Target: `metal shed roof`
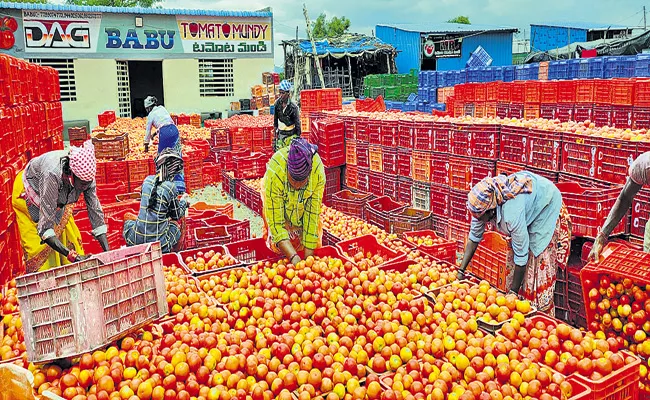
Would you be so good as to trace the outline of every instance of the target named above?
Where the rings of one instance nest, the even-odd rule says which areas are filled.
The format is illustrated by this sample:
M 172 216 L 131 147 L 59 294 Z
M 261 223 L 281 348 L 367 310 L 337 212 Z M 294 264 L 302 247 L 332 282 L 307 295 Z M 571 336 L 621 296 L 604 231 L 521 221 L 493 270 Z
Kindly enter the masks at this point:
M 510 27 L 473 24 L 441 23 L 436 23 L 416 24 L 405 23 L 401 24 L 379 24 L 376 26 L 380 26 L 399 29 L 405 31 L 433 34 L 458 33 L 470 33 L 493 32 L 502 32 L 507 33 L 514 32 L 518 32 L 518 28 Z
M 610 30 L 633 29 L 630 27 L 622 25 L 608 24 L 599 23 L 579 22 L 553 22 L 551 23 L 541 23 L 531 24 L 531 26 L 555 27 L 566 28 L 579 29 L 591 31 L 594 30 Z
M 272 11 L 233 11 L 211 10 L 174 9 L 156 8 L 124 7 L 88 6 L 65 5 L 47 4 L 39 4 L 4 2 L 0 2 L 0 9 L 36 10 L 53 11 L 82 12 L 108 13 L 152 15 L 185 15 L 202 16 L 225 17 L 272 17 Z

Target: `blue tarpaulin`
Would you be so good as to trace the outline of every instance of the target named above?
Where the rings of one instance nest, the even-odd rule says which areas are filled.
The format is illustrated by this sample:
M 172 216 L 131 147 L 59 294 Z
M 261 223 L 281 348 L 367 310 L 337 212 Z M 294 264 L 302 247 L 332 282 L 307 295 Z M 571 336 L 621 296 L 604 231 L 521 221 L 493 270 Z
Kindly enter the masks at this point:
M 366 52 L 373 52 L 382 49 L 392 49 L 391 45 L 386 44 L 378 38 L 355 34 L 348 34 L 337 38 L 333 38 L 317 41 L 315 43 L 317 56 L 334 55 L 347 55 L 360 54 Z M 306 54 L 314 54 L 312 43 L 308 40 L 301 40 L 299 44 L 301 51 Z

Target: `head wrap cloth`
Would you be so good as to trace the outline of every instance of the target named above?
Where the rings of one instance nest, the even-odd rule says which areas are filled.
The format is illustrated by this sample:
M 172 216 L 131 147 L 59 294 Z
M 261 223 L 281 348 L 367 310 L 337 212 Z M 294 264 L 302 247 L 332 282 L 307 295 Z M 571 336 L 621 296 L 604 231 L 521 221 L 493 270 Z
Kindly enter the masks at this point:
M 87 182 L 95 181 L 96 171 L 96 160 L 94 147 L 91 140 L 88 140 L 79 147 L 72 146 L 69 152 L 69 165 L 72 172 L 76 177 Z
M 303 181 L 308 178 L 312 170 L 313 158 L 317 151 L 317 146 L 311 144 L 306 140 L 302 138 L 298 138 L 291 141 L 288 157 L 288 161 L 287 163 L 288 171 L 292 179 L 299 182 Z
M 532 180 L 529 176 L 520 174 L 513 174 L 508 176 L 504 175 L 499 175 L 495 177 L 486 177 L 473 187 L 468 196 L 467 208 L 475 218 L 480 218 L 486 211 L 491 210 L 522 193 L 532 193 Z

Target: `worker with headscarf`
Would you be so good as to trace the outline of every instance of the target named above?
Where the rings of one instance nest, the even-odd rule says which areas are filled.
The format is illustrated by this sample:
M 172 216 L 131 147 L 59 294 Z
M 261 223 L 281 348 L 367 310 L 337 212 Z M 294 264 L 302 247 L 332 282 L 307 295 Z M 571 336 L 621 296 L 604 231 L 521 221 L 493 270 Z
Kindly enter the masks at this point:
M 508 254 L 506 287 L 513 293 L 528 299 L 538 310 L 554 315 L 554 292 L 558 268 L 566 268 L 570 251 L 571 226 L 570 217 L 562 201 L 561 194 L 555 185 L 547 179 L 527 171 L 523 171 L 507 176 L 487 177 L 474 186 L 468 195 L 467 209 L 472 216 L 469 237 L 459 272 L 459 279 L 463 278 L 466 269 L 483 237 L 486 223 L 491 222 L 500 233 L 510 237 L 511 250 Z
M 178 221 L 184 217 L 188 204 L 184 199 L 179 199 L 179 194 L 173 181 L 174 177 L 183 169 L 183 158 L 172 149 L 166 148 L 156 159 L 157 174 L 149 176 L 144 180 L 142 187 L 140 209 L 137 217 L 131 214 L 126 214 L 123 233 L 126 243 L 130 246 L 155 242 L 160 242 L 163 253 L 170 253 L 179 244 L 182 234 L 182 230 Z
M 164 106 L 158 104 L 157 98 L 153 96 L 148 96 L 144 101 L 145 108 L 148 114 L 147 120 L 146 133 L 144 140 L 144 146 L 145 152 L 149 151 L 150 142 L 156 133 L 152 133 L 152 128 L 156 129 L 159 137 L 158 146 L 158 154 L 161 154 L 164 149 L 172 149 L 182 156 L 182 146 L 179 131 L 170 114 Z M 186 192 L 186 188 L 182 169 L 174 178 L 174 182 L 180 195 Z
M 284 80 L 280 83 L 279 90 L 279 96 L 274 107 L 274 128 L 275 132 L 274 151 L 277 151 L 289 145 L 294 138 L 300 137 L 301 133 L 300 111 L 297 105 L 291 101 L 290 93 L 293 87 L 290 81 Z
M 13 186 L 12 203 L 15 212 L 22 245 L 26 259 L 26 269 L 28 273 L 56 267 L 85 259 L 80 231 L 74 221 L 72 214 L 74 205 L 83 192 L 93 235 L 99 242 L 104 251 L 110 250 L 107 239 L 107 227 L 102 209 L 96 193 L 96 161 L 94 147 L 91 141 L 87 141 L 80 147 L 73 147 L 69 150 L 51 151 L 31 160 L 23 171 L 18 174 Z
M 650 184 L 650 152 L 645 152 L 632 162 L 629 169 L 629 176 L 606 220 L 595 239 L 595 241 L 589 256 L 589 260 L 598 261 L 601 252 L 608 240 L 610 235 L 619 224 L 630 208 L 634 199 L 644 186 Z M 650 219 L 645 226 L 643 248 L 643 252 L 650 253 Z
M 322 226 L 320 222 L 320 215 L 325 185 L 325 176 L 324 167 L 315 145 L 308 143 L 305 139 L 297 138 L 292 141 L 289 147 L 283 148 L 276 152 L 267 164 L 267 170 L 262 183 L 263 216 L 265 224 L 265 237 L 270 247 L 276 252 L 284 255 L 294 265 L 302 259 L 297 253 L 304 250 L 304 257 L 312 255 L 314 250 L 321 246 L 322 236 Z

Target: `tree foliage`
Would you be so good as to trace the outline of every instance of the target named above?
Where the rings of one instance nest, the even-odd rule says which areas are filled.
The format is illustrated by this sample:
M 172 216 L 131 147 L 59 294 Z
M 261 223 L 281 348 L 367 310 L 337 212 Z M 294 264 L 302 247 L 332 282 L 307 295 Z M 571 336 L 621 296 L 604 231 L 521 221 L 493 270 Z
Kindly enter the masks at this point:
M 46 4 L 49 2 L 46 0 L 13 0 L 11 2 L 18 3 L 22 3 L 39 4 Z
M 321 13 L 313 24 L 312 33 L 314 39 L 320 39 L 339 36 L 347 32 L 350 27 L 350 20 L 344 16 L 340 17 L 333 17 L 332 19 L 328 20 L 325 13 Z
M 66 4 L 72 5 L 93 6 L 125 7 L 138 7 L 149 8 L 161 2 L 163 0 L 66 0 Z
M 470 25 L 471 23 L 469 19 L 469 17 L 461 15 L 447 21 L 449 23 L 465 24 Z

